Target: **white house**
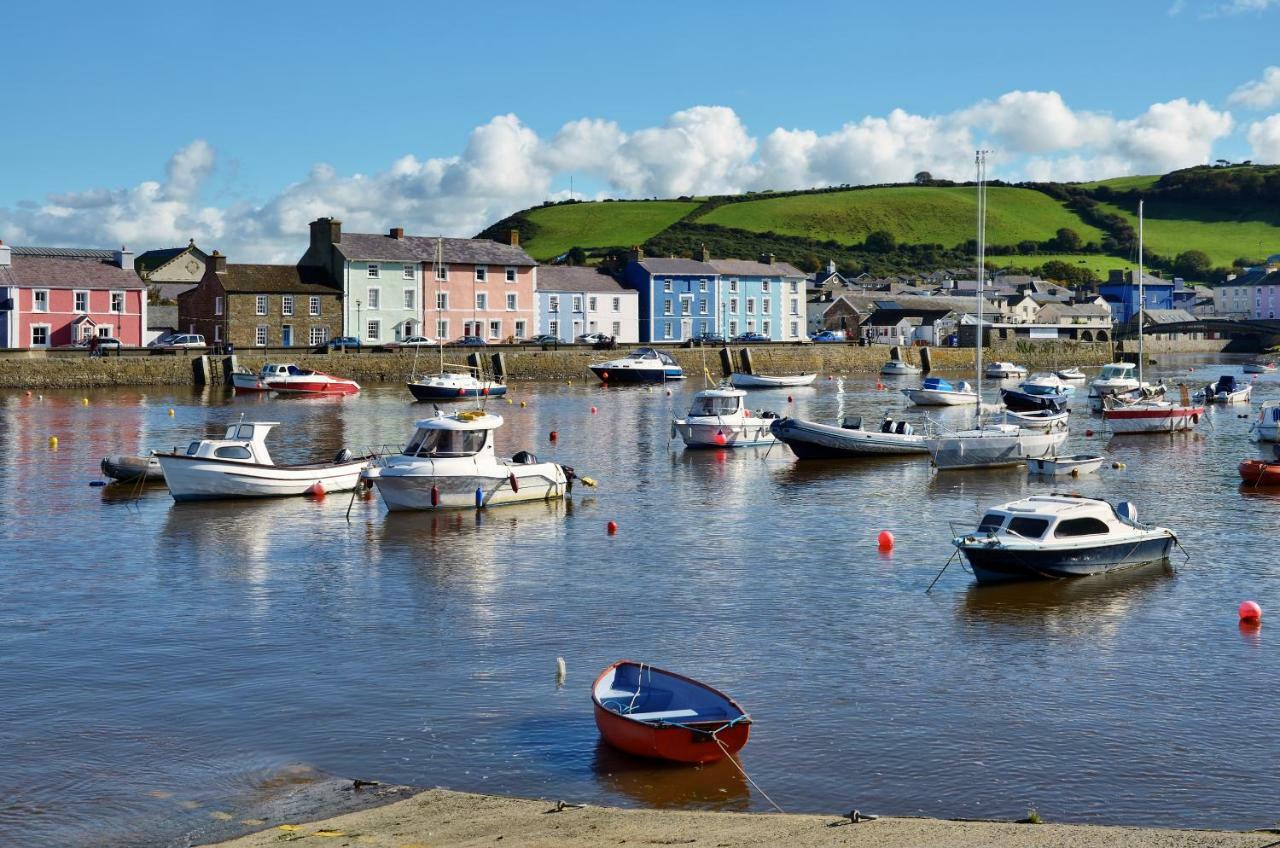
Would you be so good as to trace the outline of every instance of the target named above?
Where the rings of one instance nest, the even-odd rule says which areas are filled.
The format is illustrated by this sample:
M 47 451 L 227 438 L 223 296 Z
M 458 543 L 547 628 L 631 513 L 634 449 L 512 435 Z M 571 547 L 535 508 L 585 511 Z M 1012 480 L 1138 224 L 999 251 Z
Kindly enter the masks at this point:
M 636 290 L 623 288 L 614 277 L 594 267 L 562 266 L 539 266 L 536 282 L 536 290 L 538 309 L 537 324 L 539 334 L 552 335 L 567 343 L 585 333 L 599 333 L 614 337 L 619 344 L 632 344 L 639 341 L 639 295 Z

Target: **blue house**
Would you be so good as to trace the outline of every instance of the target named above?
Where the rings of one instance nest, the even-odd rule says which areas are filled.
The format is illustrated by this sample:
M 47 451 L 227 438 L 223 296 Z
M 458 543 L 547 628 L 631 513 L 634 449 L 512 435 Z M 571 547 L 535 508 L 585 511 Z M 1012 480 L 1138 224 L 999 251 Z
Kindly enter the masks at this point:
M 723 295 L 720 304 L 721 321 L 729 338 L 742 333 L 760 333 L 772 341 L 796 341 L 804 337 L 806 330 L 806 274 L 788 263 L 776 261 L 772 254 L 766 254 L 757 261 L 734 259 L 709 259 L 709 263 L 719 275 Z
M 679 258 L 646 258 L 637 250 L 623 272 L 624 285 L 639 292 L 639 336 L 641 341 L 666 342 L 685 341 L 705 332 L 721 332 L 718 315 L 719 277 L 714 267 L 704 261 Z
M 1139 288 L 1133 272 L 1111 270 L 1108 281 L 1099 286 L 1099 294 L 1111 307 L 1113 321 L 1117 324 L 1127 324 L 1132 317 L 1137 314 L 1139 306 Z M 1174 282 L 1149 275 L 1144 275 L 1142 288 L 1145 308 L 1149 310 L 1158 309 L 1168 310 L 1174 308 L 1173 298 Z

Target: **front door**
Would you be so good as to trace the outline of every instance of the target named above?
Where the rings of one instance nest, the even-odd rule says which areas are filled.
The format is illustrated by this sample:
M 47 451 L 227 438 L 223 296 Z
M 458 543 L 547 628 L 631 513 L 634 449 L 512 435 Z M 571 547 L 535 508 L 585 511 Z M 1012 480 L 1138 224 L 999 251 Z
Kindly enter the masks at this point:
M 287 347 L 291 347 L 293 344 L 293 329 L 291 325 L 284 325 L 282 328 L 282 346 Z
M 681 319 L 681 340 L 686 340 L 692 337 L 692 319 Z

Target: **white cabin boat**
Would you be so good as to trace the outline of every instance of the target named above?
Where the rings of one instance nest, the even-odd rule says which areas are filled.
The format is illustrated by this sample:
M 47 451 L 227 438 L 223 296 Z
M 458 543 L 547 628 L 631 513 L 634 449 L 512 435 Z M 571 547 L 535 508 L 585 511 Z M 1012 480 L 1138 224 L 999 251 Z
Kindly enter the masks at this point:
M 930 377 L 925 379 L 920 388 L 905 388 L 900 391 L 915 405 L 930 406 L 976 405 L 978 401 L 978 394 L 967 382 L 959 381 L 955 385 L 942 378 Z
M 1079 476 L 1097 471 L 1101 466 L 1104 460 L 1104 456 L 1093 454 L 1078 454 L 1067 456 L 1056 456 L 1027 460 L 1027 466 L 1030 473 L 1046 476 L 1060 477 L 1065 476 Z
M 755 416 L 745 404 L 746 391 L 734 388 L 716 388 L 697 392 L 686 418 L 672 420 L 672 435 L 678 434 L 689 448 L 741 447 L 774 443 L 775 438 L 769 427 L 776 416 Z
M 503 382 L 478 375 L 468 366 L 445 366 L 445 368 L 454 367 L 454 371 L 443 370 L 436 375 L 427 375 L 411 380 L 406 384 L 416 401 L 437 401 L 462 400 L 484 396 L 497 397 L 505 395 L 508 388 Z
M 643 383 L 660 383 L 670 380 L 684 379 L 683 369 L 669 354 L 649 347 L 642 347 L 621 358 L 589 365 L 589 369 L 604 383 L 624 384 Z
M 239 391 L 272 391 L 284 394 L 352 394 L 360 392 L 360 386 L 355 381 L 301 368 L 294 363 L 267 363 L 255 374 L 245 371 L 234 372 L 231 376 L 233 388 Z
M 242 422 L 228 426 L 223 438 L 192 441 L 184 453 L 156 453 L 155 457 L 161 466 L 167 486 L 175 501 L 188 501 L 233 498 L 292 496 L 351 490 L 358 484 L 361 470 L 369 462 L 368 457 L 354 457 L 346 450 L 339 451 L 332 461 L 295 465 L 276 465 L 265 445 L 265 437 L 278 422 Z
M 1023 366 L 1009 362 L 997 361 L 987 365 L 984 371 L 984 376 L 997 379 L 1024 377 L 1028 374 L 1027 369 Z
M 1246 363 L 1243 367 L 1244 373 L 1261 374 L 1275 373 L 1277 370 L 1277 365 L 1274 363 Z
M 1237 380 L 1233 374 L 1221 375 L 1216 383 L 1206 384 L 1203 389 L 1195 393 L 1194 399 L 1208 403 L 1224 404 L 1249 403 L 1253 386 L 1249 383 L 1243 383 Z
M 817 373 L 794 375 L 775 376 L 748 374 L 737 372 L 730 375 L 729 382 L 731 386 L 738 389 L 767 388 L 799 387 L 811 385 L 817 377 Z
M 1261 441 L 1274 442 L 1280 442 L 1280 401 L 1267 401 L 1262 404 L 1257 418 L 1252 428 Z
M 1103 398 L 1112 395 L 1129 393 L 1139 388 L 1139 381 L 1137 377 L 1137 366 L 1131 363 L 1119 362 L 1103 366 L 1097 377 L 1090 383 L 1088 397 L 1092 411 L 1101 411 L 1103 407 Z
M 576 477 L 572 469 L 553 462 L 541 462 L 532 454 L 521 450 L 508 460 L 497 458 L 494 442 L 495 431 L 504 424 L 502 417 L 479 410 L 465 410 L 449 416 L 439 412 L 435 417 L 419 420 L 409 445 L 400 453 L 377 458 L 363 474 L 376 486 L 389 510 L 419 510 L 477 508 L 534 500 L 547 500 L 563 497 Z

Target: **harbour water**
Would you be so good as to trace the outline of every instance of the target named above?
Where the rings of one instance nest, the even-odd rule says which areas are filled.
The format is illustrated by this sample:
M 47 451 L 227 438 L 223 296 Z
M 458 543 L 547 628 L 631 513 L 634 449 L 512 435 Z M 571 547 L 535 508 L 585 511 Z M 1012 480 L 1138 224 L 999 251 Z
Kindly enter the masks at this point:
M 670 418 L 684 413 L 701 380 L 662 389 L 601 389 L 588 380 L 516 386 L 498 442 L 500 453 L 529 449 L 599 480 L 564 502 L 442 514 L 388 514 L 375 496 L 347 509 L 349 497 L 175 505 L 164 489 L 91 488 L 101 456 L 181 445 L 238 418 L 281 421 L 269 440 L 278 462 L 403 441 L 429 406 L 411 404 L 402 386 L 372 387 L 355 398 L 282 400 L 165 390 L 105 390 L 1 395 L 0 582 L 0 844 L 189 844 L 240 820 L 262 799 L 323 773 L 421 785 L 629 805 L 764 810 L 768 805 L 728 763 L 700 769 L 658 767 L 620 757 L 598 743 L 587 692 L 596 672 L 617 658 L 640 659 L 703 679 L 731 693 L 756 719 L 741 764 L 788 811 L 1018 818 L 1034 807 L 1046 820 L 1225 828 L 1275 827 L 1280 743 L 1275 734 L 1276 639 L 1237 627 L 1235 605 L 1248 596 L 1280 611 L 1280 569 L 1273 552 L 1280 496 L 1239 487 L 1236 463 L 1268 452 L 1248 439 L 1247 407 L 1214 408 L 1198 433 L 1106 439 L 1079 389 L 1067 450 L 1100 450 L 1126 467 L 1055 485 L 1014 470 L 934 474 L 926 459 L 798 463 L 785 448 L 692 452 L 668 440 Z M 1176 529 L 1189 557 L 1107 578 L 980 589 L 954 564 L 929 595 L 923 591 L 951 554 L 949 522 L 973 526 L 986 505 L 1062 488 L 1137 503 L 1140 517 Z M 751 395 L 752 406 L 824 420 L 902 410 L 906 400 L 871 376 Z M 1153 370 L 1198 386 L 1239 364 L 1186 371 L 1204 357 Z M 1280 398 L 1280 380 L 1260 378 L 1253 401 Z M 875 548 L 882 528 L 898 539 L 890 554 Z M 565 686 L 555 683 L 556 656 L 567 661 Z

